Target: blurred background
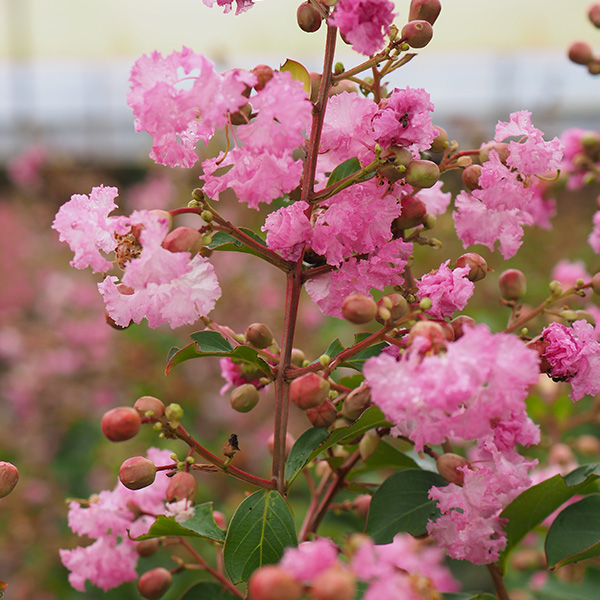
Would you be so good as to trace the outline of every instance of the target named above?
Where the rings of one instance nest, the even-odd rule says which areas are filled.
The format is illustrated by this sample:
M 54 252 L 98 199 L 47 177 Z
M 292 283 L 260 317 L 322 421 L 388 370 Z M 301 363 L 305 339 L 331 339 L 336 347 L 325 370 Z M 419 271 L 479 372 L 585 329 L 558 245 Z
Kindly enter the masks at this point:
M 71 589 L 56 550 L 87 543 L 68 531 L 66 497 L 81 498 L 114 486 L 120 462 L 152 445 L 168 446 L 149 430 L 125 444 L 108 444 L 99 431 L 101 413 L 118 405 L 131 406 L 138 396 L 149 394 L 184 405 L 188 428 L 217 453 L 229 432 L 238 432 L 242 451 L 235 461 L 258 473 L 268 474 L 269 460 L 266 444 L 272 422 L 270 403 L 264 399 L 251 415 L 232 414 L 228 400 L 218 392 L 223 384 L 218 360 L 189 361 L 164 377 L 165 356 L 171 346 L 188 344 L 188 334 L 201 327 L 149 330 L 144 324 L 119 331 L 106 326 L 102 301 L 96 290 L 97 277 L 68 268 L 72 255 L 50 228 L 56 210 L 75 193 L 86 193 L 99 184 L 119 186 L 122 212 L 138 208 L 173 208 L 186 204 L 198 180 L 198 168 L 185 172 L 154 165 L 148 157 L 152 141 L 146 133 L 134 133 L 132 113 L 125 101 L 130 67 L 141 54 L 158 50 L 166 55 L 184 45 L 211 58 L 220 70 L 266 63 L 275 68 L 290 58 L 320 72 L 325 31 L 306 35 L 296 25 L 297 0 L 260 0 L 253 9 L 237 17 L 193 0 L 0 0 L 0 432 L 0 459 L 17 463 L 22 477 L 14 493 L 0 501 L 0 580 L 8 582 L 7 599 L 24 600 L 137 597 L 134 583 L 105 594 L 89 585 L 84 595 Z M 600 80 L 566 59 L 568 44 L 581 38 L 600 48 L 599 32 L 587 21 L 588 0 L 446 0 L 431 43 L 412 62 L 392 75 L 391 86 L 426 87 L 437 109 L 433 120 L 467 148 L 492 138 L 495 123 L 522 109 L 533 111 L 533 123 L 551 137 L 573 126 L 599 130 Z M 532 304 L 543 299 L 552 268 L 562 258 L 587 261 L 590 273 L 598 270 L 598 262 L 586 243 L 599 189 L 559 196 L 555 227 L 560 236 L 547 245 L 547 232 L 526 231 L 524 251 L 506 265 L 496 253 L 482 252 L 495 272 L 477 287 L 470 314 L 500 329 L 507 313 L 497 314 L 496 274 L 509 265 L 524 269 L 528 277 Z M 253 321 L 265 321 L 279 338 L 284 282 L 250 256 L 214 254 L 213 259 L 224 293 L 212 317 L 242 333 Z M 353 334 L 341 321 L 323 318 L 317 308 L 305 299 L 297 343 L 311 360 L 319 356 L 336 336 L 349 345 Z M 245 493 L 243 487 L 211 479 L 201 482 L 201 501 L 219 497 L 219 508 L 229 519 Z M 231 197 L 223 198 L 222 213 L 249 226 L 261 227 L 265 213 L 241 210 Z M 455 258 L 462 252 L 450 220 L 441 219 L 434 234 L 444 240 L 446 254 Z M 364 525 L 355 514 L 333 515 L 326 525 L 330 532 L 360 530 Z M 542 419 L 559 396 L 545 390 L 536 409 Z M 361 59 L 340 42 L 338 57 L 348 68 Z M 470 589 L 489 584 L 486 571 L 468 572 Z M 423 249 L 421 273 L 439 264 L 439 257 Z M 293 415 L 292 432 L 299 434 L 309 425 L 300 411 Z M 167 600 L 177 598 L 193 578 L 181 577 Z M 400 28 L 408 11 L 408 0 L 396 1 Z M 564 416 L 575 410 L 562 392 L 558 412 Z M 146 559 L 139 572 L 168 561 L 168 553 L 157 559 Z M 598 434 L 585 424 L 579 433 Z

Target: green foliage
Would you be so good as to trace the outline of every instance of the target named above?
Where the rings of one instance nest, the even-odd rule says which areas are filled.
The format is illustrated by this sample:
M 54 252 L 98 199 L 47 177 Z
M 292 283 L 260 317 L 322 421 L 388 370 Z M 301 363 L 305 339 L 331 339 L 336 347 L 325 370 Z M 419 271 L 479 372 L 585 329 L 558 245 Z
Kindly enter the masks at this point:
M 288 487 L 293 482 L 305 466 L 312 451 L 324 441 L 329 436 L 328 431 L 324 428 L 313 427 L 304 432 L 298 439 L 292 448 L 288 457 L 286 465 L 286 478 Z
M 220 584 L 212 582 L 203 582 L 205 581 L 195 584 L 189 588 L 179 600 L 238 600 L 240 597 L 224 590 Z

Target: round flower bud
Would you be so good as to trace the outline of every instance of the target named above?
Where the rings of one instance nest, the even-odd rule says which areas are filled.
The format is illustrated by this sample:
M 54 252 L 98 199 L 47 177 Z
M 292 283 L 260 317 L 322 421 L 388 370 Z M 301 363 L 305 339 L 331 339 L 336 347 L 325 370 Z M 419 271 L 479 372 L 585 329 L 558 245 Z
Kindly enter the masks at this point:
M 446 150 L 449 144 L 449 137 L 447 131 L 441 127 L 437 125 L 433 126 L 438 130 L 438 134 L 434 139 L 430 148 L 431 151 L 435 153 L 440 153 Z
M 377 449 L 380 443 L 381 439 L 379 435 L 375 431 L 371 430 L 364 434 L 360 441 L 358 445 L 359 452 L 362 459 L 364 461 L 371 457 Z
M 508 269 L 501 273 L 498 281 L 502 298 L 508 301 L 518 300 L 524 296 L 526 292 L 526 277 L 520 270 L 514 269 Z
M 405 174 L 405 181 L 413 187 L 420 188 L 430 188 L 440 179 L 440 173 L 438 165 L 432 161 L 424 160 L 413 160 L 407 166 Z
M 436 464 L 439 474 L 447 481 L 461 486 L 464 482 L 464 473 L 457 468 L 469 465 L 468 459 L 453 453 L 444 453 L 436 459 Z
M 162 597 L 170 587 L 172 582 L 172 575 L 167 569 L 160 567 L 146 572 L 139 577 L 137 584 L 140 595 L 147 600 L 156 600 Z
M 587 42 L 581 41 L 576 41 L 571 44 L 568 50 L 568 56 L 571 61 L 577 64 L 586 65 L 593 61 L 593 52 L 591 46 Z
M 252 323 L 247 329 L 245 335 L 248 342 L 256 348 L 261 349 L 267 348 L 273 344 L 274 338 L 272 333 L 268 326 L 262 323 Z
M 222 512 L 218 511 L 213 511 L 213 517 L 216 524 L 220 529 L 227 529 L 227 521 L 225 516 Z
M 230 114 L 230 117 L 232 125 L 245 125 L 249 123 L 252 113 L 252 107 L 250 103 L 246 103 L 246 104 L 242 106 L 236 111 Z M 202 235 L 201 237 L 200 244 L 200 249 L 202 246 Z
M 449 323 L 453 329 L 454 333 L 454 339 L 457 340 L 464 335 L 465 327 L 470 327 L 476 325 L 475 319 L 465 315 L 460 315 L 454 319 Z
M 345 319 L 350 322 L 356 324 L 363 324 L 368 323 L 376 317 L 377 313 L 377 305 L 372 297 L 356 293 L 352 293 L 344 299 L 342 306 L 342 313 Z
M 334 566 L 322 571 L 313 579 L 310 590 L 310 596 L 311 600 L 354 600 L 356 593 L 356 576 L 347 568 L 341 568 L 338 566 Z
M 202 236 L 198 230 L 187 227 L 178 227 L 167 234 L 162 243 L 163 248 L 171 252 L 184 252 L 186 251 L 193 255 L 197 254 L 202 247 Z
M 286 434 L 285 449 L 285 453 L 286 459 L 289 455 L 289 453 L 295 442 L 295 438 L 288 432 Z M 271 434 L 267 442 L 267 447 L 272 455 L 274 451 L 274 434 Z
M 581 454 L 587 456 L 595 456 L 600 455 L 600 440 L 596 436 L 589 434 L 585 434 L 580 436 L 574 440 L 573 445 L 574 449 Z
M 183 500 L 189 500 L 190 502 L 194 502 L 197 493 L 198 485 L 196 478 L 191 473 L 180 471 L 175 474 L 170 480 L 166 493 L 166 500 L 169 502 L 175 502 Z
M 127 459 L 123 462 L 119 470 L 119 479 L 123 485 L 129 489 L 134 490 L 141 489 L 150 485 L 154 482 L 156 474 L 156 465 L 150 460 L 142 456 L 138 456 Z
M 150 396 L 142 396 L 136 400 L 134 407 L 141 417 L 151 417 L 159 420 L 165 413 L 165 408 L 164 404 L 160 399 Z
M 303 594 L 303 586 L 297 581 L 285 570 L 277 565 L 265 565 L 254 571 L 251 576 L 248 582 L 248 600 L 300 600 Z
M 309 72 L 310 84 L 310 102 L 315 103 L 318 98 L 318 94 L 322 78 L 322 74 L 315 72 Z
M 137 410 L 131 407 L 119 407 L 111 410 L 105 413 L 101 422 L 101 428 L 104 435 L 110 440 L 115 442 L 124 441 L 132 438 L 139 432 L 141 425 L 141 419 Z
M 596 28 L 600 28 L 600 4 L 594 4 L 589 7 L 588 13 L 588 17 L 590 21 Z
M 595 274 L 592 278 L 591 282 L 592 286 L 592 289 L 595 294 L 600 295 L 600 272 Z
M 150 556 L 154 554 L 158 551 L 160 544 L 158 538 L 151 538 L 153 539 L 142 540 L 136 544 L 136 550 L 137 554 L 141 557 L 146 557 Z
M 472 191 L 479 188 L 479 178 L 481 174 L 482 170 L 481 165 L 470 165 L 463 170 L 461 175 L 463 183 L 468 190 Z
M 370 494 L 363 494 L 356 497 L 352 502 L 352 506 L 355 511 L 360 518 L 366 519 L 368 515 L 370 505 L 372 497 Z
M 0 498 L 4 498 L 13 490 L 17 483 L 19 478 L 19 473 L 17 467 L 10 462 L 0 461 Z
M 412 228 L 422 224 L 427 212 L 426 206 L 424 202 L 418 198 L 413 196 L 406 196 L 400 200 L 401 208 L 401 214 L 393 222 L 392 226 L 393 230 L 402 230 Z
M 259 393 L 256 387 L 250 383 L 246 383 L 237 387 L 231 392 L 230 401 L 232 408 L 237 411 L 243 413 L 248 412 L 255 407 L 259 400 Z
M 479 154 L 480 162 L 485 162 L 489 160 L 489 155 L 492 150 L 496 151 L 502 163 L 505 163 L 509 156 L 509 151 L 508 144 L 504 143 L 494 142 L 489 142 L 481 147 Z
M 397 321 L 407 315 L 410 311 L 410 306 L 407 300 L 400 293 L 391 293 L 381 298 L 378 302 L 378 308 L 384 308 L 388 310 L 390 314 L 389 319 L 385 320 Z M 384 321 L 379 315 L 376 320 L 382 324 Z
M 419 321 L 413 325 L 409 333 L 409 342 L 413 342 L 418 337 L 424 338 L 430 343 L 427 345 L 423 345 L 421 352 L 431 352 L 435 354 L 446 347 L 448 339 L 445 331 L 440 322 L 428 320 L 422 320 L 424 321 Z
M 291 401 L 303 410 L 315 407 L 324 402 L 328 395 L 330 388 L 329 382 L 313 372 L 311 372 L 291 381 L 289 391 Z
M 440 0 L 411 0 L 408 17 L 409 21 L 416 20 L 427 20 L 432 26 L 441 12 L 441 4 Z
M 313 4 L 307 0 L 300 5 L 297 10 L 297 21 L 299 26 L 303 31 L 311 33 L 317 31 L 321 26 L 322 16 L 318 9 Z
M 327 428 L 331 426 L 335 421 L 337 417 L 337 410 L 332 402 L 327 399 L 316 407 L 307 410 L 306 414 L 309 420 L 314 427 Z
M 258 91 L 262 90 L 265 86 L 273 77 L 274 73 L 273 69 L 269 66 L 264 64 L 260 64 L 253 68 L 250 72 L 258 79 L 257 83 L 254 87 L 255 90 Z
M 306 358 L 304 352 L 300 349 L 296 348 L 292 348 L 291 357 L 291 364 L 296 365 L 294 366 L 302 367 Z
M 344 417 L 352 421 L 356 420 L 370 405 L 370 390 L 366 385 L 362 385 L 351 391 L 345 399 L 344 399 L 341 412 Z
M 402 39 L 412 48 L 423 48 L 430 42 L 433 36 L 433 29 L 431 24 L 425 20 L 413 20 L 404 25 L 401 32 Z
M 168 420 L 174 422 L 180 422 L 184 415 L 182 407 L 179 404 L 175 403 L 170 403 L 165 409 L 165 415 Z
M 470 252 L 462 255 L 458 258 L 455 265 L 458 268 L 467 267 L 471 268 L 467 276 L 470 281 L 475 282 L 482 280 L 487 274 L 488 270 L 487 263 L 483 257 L 476 253 Z

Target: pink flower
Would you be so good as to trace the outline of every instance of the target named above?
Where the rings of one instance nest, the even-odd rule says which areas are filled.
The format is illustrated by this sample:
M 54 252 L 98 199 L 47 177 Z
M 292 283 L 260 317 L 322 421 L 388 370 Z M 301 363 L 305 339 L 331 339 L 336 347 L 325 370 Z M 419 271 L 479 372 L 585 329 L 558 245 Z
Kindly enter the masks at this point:
M 40 171 L 48 159 L 48 151 L 42 144 L 32 144 L 26 148 L 23 152 L 9 161 L 6 167 L 8 177 L 17 185 L 38 187 L 43 183 L 40 175 Z
M 312 228 L 309 220 L 305 213 L 309 206 L 305 201 L 299 201 L 282 208 L 268 215 L 261 230 L 267 232 L 266 240 L 269 248 L 280 252 L 285 259 L 295 261 L 299 259 L 305 246 L 310 243 L 312 236 Z
M 224 8 L 223 12 L 227 13 L 231 11 L 233 6 L 234 0 L 202 0 L 206 6 L 212 7 L 216 4 Z M 236 15 L 237 15 L 250 9 L 254 4 L 254 0 L 235 0 L 236 4 Z
M 587 282 L 591 278 L 586 269 L 585 264 L 582 260 L 572 262 L 567 260 L 560 260 L 555 266 L 551 275 L 551 279 L 559 281 L 565 291 L 569 288 L 576 285 L 577 280 L 581 279 Z
M 561 139 L 564 144 L 564 159 L 560 168 L 568 174 L 567 185 L 568 189 L 577 189 L 585 185 L 586 181 L 597 179 L 597 173 L 600 166 L 600 160 L 598 160 L 598 148 L 600 144 L 600 135 L 594 131 L 587 131 L 580 128 L 572 128 L 563 132 Z
M 593 229 L 588 238 L 588 243 L 596 253 L 600 253 L 600 211 L 595 211 L 593 218 Z
M 420 190 L 415 196 L 425 204 L 428 214 L 435 216 L 444 213 L 450 204 L 452 194 L 449 192 L 442 192 L 443 181 L 438 181 L 434 186 Z
M 446 260 L 436 271 L 423 275 L 417 283 L 419 298 L 431 298 L 432 306 L 426 312 L 436 319 L 443 319 L 447 317 L 451 317 L 453 313 L 464 308 L 474 291 L 474 284 L 466 277 L 470 271 L 469 267 L 456 268 L 452 271 L 448 266 L 450 261 Z
M 542 338 L 549 343 L 542 356 L 547 360 L 551 367 L 549 375 L 560 380 L 568 380 L 571 384 L 573 390 L 570 396 L 574 401 L 580 400 L 586 394 L 594 395 L 600 392 L 600 345 L 595 338 L 594 326 L 583 320 L 574 321 L 572 328 L 568 328 L 558 323 L 552 323 L 542 331 Z
M 281 567 L 297 580 L 303 582 L 309 582 L 320 573 L 326 570 L 332 566 L 337 562 L 338 555 L 338 551 L 334 543 L 329 538 L 317 538 L 316 540 L 301 543 L 297 548 L 287 548 L 280 562 Z
M 227 357 L 219 360 L 222 378 L 226 381 L 225 385 L 220 390 L 220 394 L 223 395 L 228 391 L 234 387 L 236 387 L 246 383 L 252 383 L 257 387 L 259 383 L 259 379 L 251 380 L 247 378 L 242 369 L 242 365 L 233 363 L 232 359 Z
M 388 0 L 339 0 L 332 15 L 329 19 L 329 24 L 338 27 L 341 33 L 357 52 L 370 56 L 382 49 L 385 44 L 385 37 L 389 32 L 389 28 L 395 15 L 394 11 L 394 4 Z

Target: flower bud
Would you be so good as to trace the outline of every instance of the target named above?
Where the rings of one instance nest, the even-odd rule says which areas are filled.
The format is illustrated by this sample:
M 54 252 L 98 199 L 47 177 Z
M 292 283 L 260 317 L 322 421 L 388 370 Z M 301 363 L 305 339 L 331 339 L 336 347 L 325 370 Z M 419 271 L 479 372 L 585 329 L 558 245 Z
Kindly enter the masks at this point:
M 524 296 L 526 292 L 526 277 L 520 270 L 514 269 L 508 269 L 501 273 L 498 281 L 500 289 L 501 297 L 507 301 L 518 300 Z
M 162 243 L 163 248 L 171 252 L 189 252 L 193 257 L 202 247 L 202 236 L 198 230 L 187 227 L 178 227 L 167 234 Z
M 355 324 L 365 324 L 373 320 L 377 314 L 377 305 L 372 297 L 356 293 L 352 293 L 344 299 L 342 306 L 342 313 L 344 318 L 348 321 Z
M 267 348 L 273 344 L 274 338 L 272 333 L 268 326 L 262 323 L 252 323 L 247 329 L 245 335 L 248 342 L 256 348 L 261 349 Z
M 463 485 L 464 481 L 464 473 L 458 470 L 459 467 L 463 467 L 469 465 L 468 459 L 453 453 L 444 453 L 436 459 L 436 464 L 439 474 L 447 481 L 459 485 Z
M 296 440 L 289 432 L 286 433 L 285 448 L 285 454 L 286 460 Z M 274 434 L 272 433 L 267 442 L 267 447 L 272 455 L 274 451 Z
M 216 524 L 220 529 L 227 529 L 227 521 L 225 516 L 222 512 L 218 511 L 213 511 L 213 517 Z
M 591 282 L 592 286 L 592 289 L 595 294 L 600 295 L 600 272 L 595 274 L 592 278 Z
M 589 7 L 588 13 L 588 17 L 590 21 L 596 28 L 600 28 L 600 4 L 594 4 Z
M 474 318 L 464 315 L 459 315 L 450 322 L 450 324 L 454 332 L 454 339 L 457 340 L 464 335 L 465 331 L 465 327 L 471 327 L 477 324 Z
M 319 405 L 306 411 L 306 416 L 314 427 L 327 428 L 333 424 L 337 417 L 337 410 L 331 401 L 327 399 Z
M 473 163 L 473 159 L 469 156 L 461 156 L 456 159 L 456 164 L 458 167 L 463 169 L 468 167 L 472 165 Z
M 250 383 L 246 383 L 237 387 L 231 392 L 230 401 L 232 408 L 237 411 L 243 413 L 248 412 L 255 407 L 259 400 L 259 393 L 256 387 Z
M 481 281 L 487 274 L 488 270 L 487 263 L 483 257 L 476 253 L 470 252 L 462 255 L 458 258 L 455 264 L 456 268 L 469 267 L 470 270 L 466 277 L 473 282 Z
M 391 293 L 381 298 L 378 302 L 378 308 L 385 308 L 389 311 L 390 315 L 388 320 L 395 322 L 409 314 L 410 310 L 410 306 L 407 300 L 400 293 Z M 377 316 L 377 322 L 383 323 L 384 321 Z
M 150 556 L 154 554 L 158 551 L 160 544 L 158 538 L 153 538 L 151 539 L 143 540 L 137 543 L 135 548 L 137 553 L 140 557 L 146 557 Z
M 332 97 L 346 92 L 351 93 L 358 93 L 359 90 L 357 84 L 349 80 L 344 79 L 333 83 L 328 92 L 328 97 Z
M 183 417 L 184 413 L 182 407 L 176 403 L 172 403 L 165 407 L 165 415 L 171 427 L 176 429 L 179 425 L 180 422 Z
M 318 98 L 318 94 L 322 78 L 322 74 L 315 72 L 309 72 L 310 84 L 310 102 L 315 103 Z
M 172 582 L 172 575 L 167 569 L 160 567 L 146 572 L 139 577 L 137 584 L 140 595 L 147 600 L 156 600 L 162 597 L 170 587 Z
M 445 151 L 449 144 L 449 139 L 447 131 L 441 127 L 437 125 L 433 126 L 438 130 L 438 133 L 434 139 L 430 148 L 430 151 L 436 153 L 440 153 Z
M 351 391 L 345 399 L 344 399 L 341 412 L 344 417 L 352 421 L 356 420 L 370 405 L 370 390 L 366 385 L 362 385 Z
M 147 458 L 140 456 L 127 459 L 123 462 L 119 470 L 119 479 L 123 485 L 129 489 L 134 490 L 141 489 L 150 485 L 154 482 L 156 474 L 156 467 L 154 463 Z
M 427 212 L 426 206 L 424 202 L 418 198 L 413 196 L 406 196 L 400 200 L 401 208 L 401 214 L 393 221 L 392 228 L 400 230 L 409 229 L 422 224 Z
M 362 459 L 364 461 L 371 457 L 375 452 L 380 444 L 381 438 L 374 430 L 370 430 L 364 434 L 360 441 L 358 445 L 359 452 Z
M 430 42 L 433 36 L 433 29 L 431 24 L 425 20 L 414 20 L 409 22 L 402 28 L 401 35 L 404 41 L 412 48 L 423 48 Z
M 586 65 L 593 61 L 593 52 L 591 46 L 587 42 L 581 41 L 576 41 L 571 44 L 568 50 L 568 56 L 571 61 L 577 64 Z
M 250 103 L 246 103 L 246 104 L 242 106 L 236 111 L 230 114 L 231 124 L 237 126 L 249 124 L 252 113 L 252 107 Z M 202 237 L 201 235 L 200 248 L 202 247 Z
M 576 451 L 585 456 L 596 456 L 600 455 L 600 440 L 594 435 L 588 434 L 584 434 L 574 439 L 573 446 Z
M 137 410 L 131 407 L 119 407 L 111 410 L 105 413 L 101 422 L 101 428 L 104 435 L 110 440 L 115 442 L 124 441 L 132 438 L 139 432 L 141 425 L 141 421 L 140 416 Z
M 480 150 L 479 153 L 480 162 L 482 163 L 489 160 L 489 156 L 491 151 L 496 151 L 502 163 L 505 163 L 509 156 L 509 151 L 508 144 L 496 142 L 490 142 L 483 145 Z
M 405 181 L 413 187 L 420 188 L 430 188 L 440 179 L 440 173 L 438 165 L 432 161 L 424 160 L 413 160 L 408 164 L 405 176 Z
M 356 593 L 356 576 L 347 568 L 343 568 L 335 565 L 321 572 L 312 580 L 309 597 L 313 600 L 354 600 Z
M 479 188 L 479 178 L 481 174 L 482 170 L 481 165 L 470 165 L 463 170 L 461 175 L 463 183 L 468 190 L 472 191 Z
M 175 502 L 183 500 L 188 500 L 193 503 L 196 497 L 198 486 L 196 478 L 190 472 L 179 471 L 171 478 L 166 491 L 166 498 L 167 502 Z
M 135 401 L 134 408 L 141 417 L 151 417 L 155 419 L 160 419 L 165 413 L 165 408 L 164 404 L 160 399 L 150 396 L 142 396 Z
M 253 68 L 250 72 L 258 79 L 257 83 L 254 87 L 255 90 L 258 91 L 262 90 L 265 86 L 273 77 L 274 73 L 273 69 L 269 66 L 264 64 L 260 64 Z
M 19 478 L 18 468 L 11 463 L 3 461 L 0 461 L 0 498 L 4 498 L 13 490 L 17 483 Z
M 307 0 L 300 5 L 297 10 L 297 21 L 299 26 L 303 31 L 311 33 L 317 31 L 321 26 L 322 16 L 318 9 L 313 4 Z
M 262 566 L 253 572 L 248 582 L 248 600 L 300 600 L 303 594 L 303 590 L 302 585 L 298 582 L 286 571 L 277 565 L 270 564 Z
M 329 382 L 313 372 L 311 372 L 291 381 L 289 391 L 291 401 L 303 410 L 316 407 L 323 402 L 327 398 L 330 388 Z
M 352 507 L 356 512 L 358 516 L 364 519 L 367 518 L 371 501 L 372 498 L 370 494 L 363 494 L 356 497 L 352 502 Z
M 430 344 L 423 346 L 423 351 L 436 353 L 440 350 L 446 347 L 447 339 L 444 329 L 439 322 L 428 320 L 424 320 L 422 321 L 417 321 L 412 327 L 409 333 L 409 342 L 413 343 L 416 338 L 419 337 L 425 338 Z
M 411 0 L 408 17 L 409 21 L 418 20 L 426 20 L 432 25 L 434 24 L 442 9 L 440 0 Z
M 302 367 L 306 358 L 305 353 L 300 349 L 296 348 L 292 348 L 291 357 L 291 364 L 296 365 L 294 366 Z

